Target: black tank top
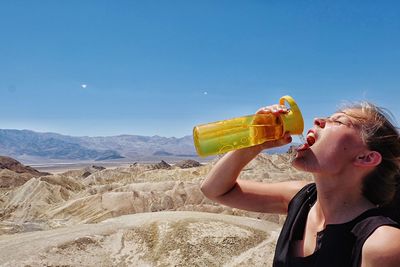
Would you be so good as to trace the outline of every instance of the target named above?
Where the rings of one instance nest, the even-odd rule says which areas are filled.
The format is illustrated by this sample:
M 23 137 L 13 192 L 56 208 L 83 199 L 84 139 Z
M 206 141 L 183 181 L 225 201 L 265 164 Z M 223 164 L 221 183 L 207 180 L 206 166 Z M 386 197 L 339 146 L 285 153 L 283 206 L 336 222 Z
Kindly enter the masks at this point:
M 288 214 L 277 242 L 273 264 L 273 267 L 358 267 L 360 263 L 362 247 L 367 238 L 371 235 L 376 228 L 383 225 L 389 225 L 399 228 L 398 224 L 389 218 L 382 215 L 382 211 L 378 208 L 368 210 L 350 221 L 342 224 L 332 224 L 326 225 L 325 229 L 317 233 L 316 248 L 313 254 L 305 257 L 297 257 L 291 256 L 292 247 L 297 240 L 302 240 L 304 233 L 307 217 L 310 209 L 315 202 L 317 197 L 317 193 L 315 184 L 309 184 L 300 190 L 291 201 L 288 208 Z

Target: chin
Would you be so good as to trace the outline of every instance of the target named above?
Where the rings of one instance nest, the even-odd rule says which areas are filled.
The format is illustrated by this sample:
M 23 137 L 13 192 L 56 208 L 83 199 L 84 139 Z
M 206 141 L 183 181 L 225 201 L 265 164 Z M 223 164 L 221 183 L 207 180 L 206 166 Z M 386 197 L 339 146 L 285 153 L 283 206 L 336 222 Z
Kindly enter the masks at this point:
M 292 166 L 296 169 L 301 171 L 305 171 L 305 163 L 304 165 L 305 161 L 304 158 L 300 157 L 296 157 L 291 163 Z
M 300 156 L 301 157 L 296 157 L 291 163 L 293 167 L 297 170 L 301 171 L 308 172 L 312 173 L 313 171 L 312 164 L 311 166 L 310 162 L 306 157 Z

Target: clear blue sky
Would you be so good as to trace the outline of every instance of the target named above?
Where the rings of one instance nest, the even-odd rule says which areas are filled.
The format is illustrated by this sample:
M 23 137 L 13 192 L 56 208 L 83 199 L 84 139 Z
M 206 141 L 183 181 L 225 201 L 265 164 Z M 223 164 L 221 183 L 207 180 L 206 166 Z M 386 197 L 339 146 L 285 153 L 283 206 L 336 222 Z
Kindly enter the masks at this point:
M 288 94 L 297 99 L 306 121 L 306 128 L 311 127 L 313 117 L 330 115 L 344 101 L 368 100 L 391 110 L 395 117 L 400 118 L 400 1 L 232 1 L 205 1 L 102 1 L 76 0 L 54 1 L 38 0 L 34 1 L 0 0 L 0 128 L 29 129 L 39 131 L 48 131 L 78 136 L 102 136 L 126 134 L 172 136 L 180 137 L 191 134 L 193 125 L 252 113 L 261 106 L 276 103 L 280 96 Z

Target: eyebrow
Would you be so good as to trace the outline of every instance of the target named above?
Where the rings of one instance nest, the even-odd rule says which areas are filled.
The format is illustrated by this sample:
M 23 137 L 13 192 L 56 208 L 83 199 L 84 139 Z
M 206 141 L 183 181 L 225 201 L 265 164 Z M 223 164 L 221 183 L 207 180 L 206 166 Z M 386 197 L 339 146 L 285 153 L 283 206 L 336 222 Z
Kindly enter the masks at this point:
M 343 118 L 347 118 L 347 116 L 346 116 L 342 113 L 334 113 L 336 114 L 332 114 L 334 115 L 327 117 L 331 119 L 336 118 L 334 119 L 345 117 Z
M 350 120 L 350 116 L 344 113 L 335 113 L 337 114 L 332 114 L 334 115 L 327 117 L 330 119 L 337 119 L 344 118 L 349 122 L 352 127 L 356 126 L 355 125 L 351 119 Z

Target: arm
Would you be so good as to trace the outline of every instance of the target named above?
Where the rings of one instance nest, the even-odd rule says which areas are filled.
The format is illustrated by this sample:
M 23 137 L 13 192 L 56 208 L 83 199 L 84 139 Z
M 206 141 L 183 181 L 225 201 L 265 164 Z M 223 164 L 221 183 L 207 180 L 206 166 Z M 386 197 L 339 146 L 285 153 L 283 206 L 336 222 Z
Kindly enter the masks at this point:
M 285 135 L 283 139 L 269 142 L 260 145 L 238 150 L 227 153 L 224 157 L 220 159 L 207 176 L 201 185 L 201 189 L 205 196 L 212 200 L 228 206 L 252 211 L 272 213 L 286 213 L 288 204 L 293 197 L 307 182 L 303 181 L 287 182 L 268 184 L 259 182 L 237 179 L 242 169 L 255 157 L 264 149 L 284 145 L 291 142 L 291 136 Z
M 373 232 L 373 233 L 366 241 L 362 249 L 362 258 L 361 267 L 396 267 L 400 266 L 400 230 L 394 227 L 388 226 L 381 226 Z

